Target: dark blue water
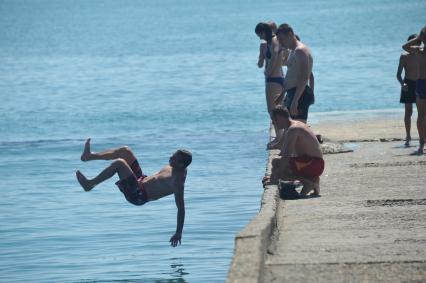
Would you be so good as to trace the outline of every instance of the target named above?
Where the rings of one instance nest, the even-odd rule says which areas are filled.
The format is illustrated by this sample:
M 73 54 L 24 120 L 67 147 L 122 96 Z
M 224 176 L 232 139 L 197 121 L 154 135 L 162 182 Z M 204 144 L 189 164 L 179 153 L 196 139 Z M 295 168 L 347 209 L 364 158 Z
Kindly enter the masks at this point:
M 264 173 L 267 155 L 265 149 L 269 126 L 263 90 L 263 74 L 256 66 L 259 41 L 254 33 L 254 26 L 261 20 L 289 21 L 314 54 L 317 103 L 311 108 L 313 122 L 332 115 L 338 120 L 340 112 L 363 116 L 362 111 L 399 108 L 399 91 L 395 75 L 402 44 L 410 33 L 417 32 L 424 25 L 425 1 L 317 1 L 313 4 L 308 1 L 161 1 L 15 1 L 1 0 L 0 8 L 0 282 L 224 282 L 231 259 L 235 234 L 258 212 L 262 191 L 260 180 Z M 85 137 L 92 137 L 93 151 L 129 144 L 137 154 L 145 172 L 154 173 L 167 163 L 169 155 L 179 148 L 189 148 L 195 159 L 190 167 L 185 191 L 186 217 L 182 245 L 174 249 L 167 244 L 176 226 L 176 211 L 173 196 L 139 207 L 127 203 L 111 179 L 87 194 L 75 182 L 74 171 L 79 168 L 91 178 L 109 163 L 101 161 L 81 163 L 79 159 Z

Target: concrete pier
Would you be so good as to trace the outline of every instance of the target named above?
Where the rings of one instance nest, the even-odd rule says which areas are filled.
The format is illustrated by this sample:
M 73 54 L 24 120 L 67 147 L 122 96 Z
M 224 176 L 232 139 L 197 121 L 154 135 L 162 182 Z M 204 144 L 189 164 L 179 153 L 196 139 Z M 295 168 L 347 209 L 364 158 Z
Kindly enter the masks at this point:
M 259 213 L 235 238 L 235 251 L 229 273 L 227 282 L 426 282 L 426 156 L 411 155 L 417 147 L 404 147 L 402 139 L 404 132 L 402 121 L 390 120 L 324 124 L 313 126 L 315 132 L 321 134 L 334 145 L 343 142 L 354 152 L 325 155 L 326 168 L 321 179 L 321 197 L 297 200 L 280 200 L 278 186 L 267 186 L 264 192 Z M 269 161 L 278 153 L 277 151 L 271 151 Z M 418 140 L 413 140 L 413 145 L 417 146 Z M 267 170 L 270 170 L 270 161 Z

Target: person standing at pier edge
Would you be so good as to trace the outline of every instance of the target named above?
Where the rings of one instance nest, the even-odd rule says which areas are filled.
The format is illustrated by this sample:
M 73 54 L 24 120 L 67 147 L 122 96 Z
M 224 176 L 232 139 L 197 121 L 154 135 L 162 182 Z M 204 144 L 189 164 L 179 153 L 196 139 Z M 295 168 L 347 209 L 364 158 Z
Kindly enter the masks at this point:
M 419 147 L 416 153 L 420 155 L 424 153 L 424 147 L 426 140 L 426 52 L 425 48 L 426 42 L 426 26 L 422 28 L 422 29 L 417 37 L 412 39 L 402 46 L 403 49 L 408 52 L 416 55 L 418 64 L 418 77 L 416 83 L 416 104 L 418 113 L 417 124 L 418 131 L 419 135 Z
M 309 49 L 309 48 L 300 41 L 298 41 L 291 26 L 287 24 L 281 24 L 277 31 L 277 37 L 279 42 L 282 47 L 290 49 L 291 53 L 287 61 L 287 72 L 285 78 L 284 88 L 286 93 L 284 100 L 284 104 L 288 109 L 292 118 L 292 119 L 307 123 L 309 105 L 310 106 L 314 101 L 314 97 L 312 92 L 308 85 L 308 81 L 310 80 L 313 66 L 313 58 Z M 277 100 L 282 100 L 283 94 L 282 94 Z
M 255 32 L 258 37 L 263 40 L 266 40 L 267 44 L 265 55 L 266 64 L 264 74 L 265 72 L 265 92 L 266 96 L 267 108 L 269 115 L 271 115 L 272 111 L 276 106 L 276 98 L 283 92 L 283 88 L 284 80 L 282 69 L 282 63 L 283 57 L 281 53 L 281 49 L 278 41 L 276 37 L 273 33 L 270 25 L 266 23 L 258 23 L 255 29 Z M 278 142 L 281 135 L 281 131 L 274 125 L 276 136 L 276 138 L 267 145 L 268 149 L 274 146 Z
M 401 86 L 401 90 L 400 103 L 405 103 L 405 110 L 404 121 L 406 133 L 405 146 L 409 146 L 411 139 L 411 118 L 413 110 L 413 103 L 416 103 L 416 82 L 418 75 L 418 64 L 417 59 L 415 54 L 405 52 L 401 54 L 397 71 L 397 78 Z M 408 41 L 418 37 L 416 34 L 413 34 L 408 37 Z M 402 79 L 401 74 L 404 69 L 404 79 Z

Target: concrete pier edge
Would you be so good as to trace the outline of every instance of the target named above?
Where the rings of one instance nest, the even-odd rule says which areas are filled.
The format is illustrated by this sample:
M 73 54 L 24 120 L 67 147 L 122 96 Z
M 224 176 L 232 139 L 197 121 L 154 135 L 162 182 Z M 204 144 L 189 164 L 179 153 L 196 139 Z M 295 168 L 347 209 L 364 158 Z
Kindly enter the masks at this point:
M 278 205 L 279 195 L 279 190 L 277 185 L 270 185 L 265 186 L 261 201 L 261 205 L 259 213 L 236 235 L 234 253 L 226 283 L 241 283 L 262 282 L 265 265 L 265 260 L 270 236 L 276 224 L 276 210 Z M 269 153 L 266 174 L 269 175 L 271 171 L 271 159 L 280 152 L 277 150 L 271 150 Z M 274 137 L 274 131 L 272 127 L 270 129 L 270 137 Z M 261 185 L 259 179 L 259 187 Z

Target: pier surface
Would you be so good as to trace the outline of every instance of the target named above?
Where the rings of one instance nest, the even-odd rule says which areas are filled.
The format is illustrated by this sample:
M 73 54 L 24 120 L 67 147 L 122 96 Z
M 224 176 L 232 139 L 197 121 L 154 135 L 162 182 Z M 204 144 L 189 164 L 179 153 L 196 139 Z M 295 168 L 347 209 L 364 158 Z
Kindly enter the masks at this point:
M 426 155 L 420 156 L 414 154 L 418 141 L 414 139 L 412 147 L 404 147 L 402 139 L 404 130 L 401 122 L 394 120 L 349 122 L 316 125 L 312 127 L 316 133 L 322 134 L 331 144 L 342 142 L 354 152 L 325 155 L 326 168 L 321 179 L 321 197 L 295 200 L 283 200 L 279 198 L 279 189 L 275 186 L 266 186 L 259 214 L 236 236 L 235 252 L 228 277 L 228 282 L 426 282 Z M 267 171 L 270 170 L 270 161 L 279 151 L 271 151 Z

